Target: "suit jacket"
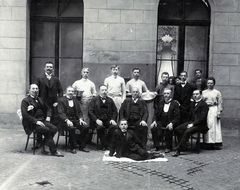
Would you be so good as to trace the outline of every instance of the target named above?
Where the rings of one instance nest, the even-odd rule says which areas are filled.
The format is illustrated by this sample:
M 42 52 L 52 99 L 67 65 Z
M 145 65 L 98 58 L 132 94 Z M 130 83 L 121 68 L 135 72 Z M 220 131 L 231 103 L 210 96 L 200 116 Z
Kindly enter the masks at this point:
M 169 108 L 168 113 L 168 123 L 172 123 L 174 127 L 178 125 L 180 121 L 180 112 L 178 103 L 176 101 L 172 100 L 172 101 Z M 154 115 L 152 120 L 157 122 L 161 122 L 162 120 L 161 115 L 163 111 L 164 106 L 164 102 L 166 101 L 162 100 L 164 101 L 160 101 L 160 102 L 157 107 L 156 107 L 154 111 Z
M 190 121 L 192 122 L 194 126 L 198 126 L 202 132 L 206 132 L 208 131 L 207 120 L 208 111 L 209 109 L 207 104 L 202 100 L 196 105 L 198 106 L 195 106 L 195 102 L 192 102 L 191 105 L 191 109 L 189 115 L 188 121 Z
M 130 105 L 133 100 L 131 99 L 133 98 L 129 98 L 125 99 L 121 106 L 120 111 L 119 109 L 120 119 L 124 119 L 128 120 L 130 117 Z M 145 101 L 139 98 L 138 101 L 140 109 L 139 111 L 139 115 L 141 118 L 141 120 L 145 120 L 143 121 L 147 122 L 148 116 L 148 109 L 146 104 Z
M 196 89 L 193 85 L 187 82 L 185 86 L 183 87 L 179 84 L 175 86 L 174 99 L 178 101 L 179 102 L 181 107 L 185 108 L 189 107 L 190 103 L 191 105 L 191 100 L 192 94 L 194 90 L 195 89 Z
M 30 96 L 28 96 L 22 100 L 21 106 L 21 110 L 23 119 L 22 120 L 22 124 L 24 128 L 26 134 L 28 135 L 32 133 L 33 129 L 32 125 L 36 124 L 37 120 L 38 121 L 35 117 L 36 111 L 36 103 L 34 99 L 29 95 Z M 43 113 L 45 118 L 47 117 L 51 117 L 52 116 L 52 112 L 50 107 L 46 104 L 42 98 L 38 97 L 37 100 L 38 101 L 40 105 L 40 109 L 41 109 Z M 28 111 L 28 106 L 30 106 L 31 104 L 34 108 L 32 110 Z
M 112 140 L 110 147 L 110 151 L 109 155 L 112 157 L 116 150 L 116 157 L 120 158 L 122 156 L 122 152 L 124 147 L 123 138 L 123 134 L 120 129 L 116 129 L 114 132 Z M 125 150 L 130 153 L 135 151 L 140 148 L 144 148 L 143 144 L 133 131 L 129 130 L 126 133 L 126 139 Z
M 201 83 L 199 84 L 197 83 L 197 79 L 192 80 L 191 82 L 195 87 L 196 88 L 202 90 L 202 91 L 206 89 L 207 87 L 207 80 L 203 78 L 201 78 Z
M 69 114 L 69 109 L 68 100 L 66 96 L 62 97 L 60 97 L 58 101 L 58 112 L 59 118 L 61 121 L 62 122 L 66 120 L 67 118 L 68 120 Z M 75 110 L 75 115 L 77 119 L 83 118 L 83 116 L 81 110 L 79 101 L 75 98 L 73 97 L 74 108 Z
M 38 85 L 39 89 L 39 97 L 41 97 L 48 105 L 52 107 L 55 102 L 57 102 L 58 98 L 59 95 L 59 97 L 63 96 L 63 92 L 61 84 L 59 78 L 52 76 L 50 80 L 48 80 L 45 74 L 40 77 L 37 78 L 36 83 Z
M 175 86 L 170 84 L 167 84 L 167 85 L 163 83 L 160 83 L 160 84 L 156 86 L 156 89 L 157 95 L 154 100 L 154 109 L 158 106 L 157 104 L 161 101 L 163 100 L 163 92 L 165 88 L 168 88 L 172 90 L 172 98 L 174 98 L 174 96 Z
M 100 98 L 99 94 L 98 96 L 94 97 L 91 101 L 89 105 L 89 109 L 88 114 L 91 121 L 95 123 L 98 118 L 99 120 L 100 114 L 100 101 L 103 101 Z M 106 97 L 106 102 L 104 103 L 108 105 L 108 115 L 112 120 L 117 121 L 118 112 L 114 102 L 113 101 L 110 97 Z

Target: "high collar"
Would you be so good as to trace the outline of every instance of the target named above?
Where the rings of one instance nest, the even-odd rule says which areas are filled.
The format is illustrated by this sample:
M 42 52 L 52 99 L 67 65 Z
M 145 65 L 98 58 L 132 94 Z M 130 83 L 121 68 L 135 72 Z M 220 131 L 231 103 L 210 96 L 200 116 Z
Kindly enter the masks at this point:
M 195 101 L 195 103 L 199 103 L 202 99 L 201 97 L 199 100 Z
M 164 103 L 167 104 L 171 103 L 172 99 L 171 97 L 167 103 L 164 99 Z
M 31 95 L 28 96 L 32 97 L 31 98 L 36 99 L 38 98 Z
M 48 74 L 46 71 L 45 74 L 47 76 L 52 76 L 52 72 L 51 74 Z
M 68 100 L 72 100 L 74 98 L 70 98 L 67 94 L 66 97 Z

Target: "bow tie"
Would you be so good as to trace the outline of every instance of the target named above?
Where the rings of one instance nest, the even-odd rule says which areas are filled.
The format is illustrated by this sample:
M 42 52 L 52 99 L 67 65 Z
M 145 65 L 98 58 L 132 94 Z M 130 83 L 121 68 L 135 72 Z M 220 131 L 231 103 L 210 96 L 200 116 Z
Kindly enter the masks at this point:
M 73 98 L 69 98 L 67 97 L 68 100 L 73 100 Z
M 38 102 L 38 98 L 36 97 L 32 97 L 32 99 L 36 102 Z
M 164 104 L 170 104 L 172 102 L 170 101 L 168 102 L 164 102 Z
M 106 100 L 106 98 L 102 97 L 101 96 L 101 100 Z

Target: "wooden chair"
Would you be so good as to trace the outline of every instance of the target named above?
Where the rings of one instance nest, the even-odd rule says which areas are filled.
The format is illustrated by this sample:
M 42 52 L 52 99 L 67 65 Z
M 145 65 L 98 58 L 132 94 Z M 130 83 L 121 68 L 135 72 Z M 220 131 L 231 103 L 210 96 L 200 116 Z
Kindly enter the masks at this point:
M 28 146 L 29 140 L 30 139 L 34 140 L 33 141 L 33 146 L 32 151 L 33 149 L 33 155 L 35 155 L 36 144 L 37 138 L 37 134 L 34 129 L 33 132 L 27 136 L 27 139 L 25 147 L 25 151 L 26 151 Z
M 203 147 L 205 150 L 205 133 L 204 133 L 200 131 L 197 131 L 199 132 L 190 135 L 191 143 L 191 150 L 193 146 L 193 139 L 196 139 L 196 150 L 199 155 L 200 149 L 200 145 L 201 135 L 202 133 Z M 196 134 L 197 134 L 197 136 L 193 136 Z
M 59 131 L 58 129 L 58 134 L 56 144 L 56 148 L 58 145 L 60 136 L 64 136 L 65 138 L 65 145 L 66 151 L 68 149 L 69 141 L 69 130 L 65 130 L 61 129 Z
M 164 130 L 164 134 L 162 139 L 161 140 L 162 146 L 164 146 L 165 140 L 165 132 L 166 128 L 161 128 Z M 177 138 L 174 132 L 174 129 L 173 131 L 173 135 L 175 147 L 177 147 Z

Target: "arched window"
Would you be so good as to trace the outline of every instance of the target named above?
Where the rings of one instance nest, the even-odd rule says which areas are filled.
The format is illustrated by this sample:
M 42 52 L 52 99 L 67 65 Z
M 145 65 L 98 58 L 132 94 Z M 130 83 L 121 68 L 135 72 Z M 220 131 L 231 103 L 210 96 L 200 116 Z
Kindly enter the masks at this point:
M 170 76 L 176 76 L 183 70 L 187 71 L 190 79 L 194 79 L 194 69 L 201 69 L 203 72 L 203 76 L 207 78 L 208 68 L 209 38 L 210 28 L 210 7 L 209 3 L 205 0 L 160 0 L 158 8 L 158 19 L 157 54 L 157 64 L 156 68 L 157 72 L 157 83 L 161 82 L 161 73 L 165 71 L 169 72 Z
M 64 88 L 75 81 L 80 75 L 82 66 L 83 38 L 83 4 L 82 0 L 32 0 L 30 6 L 30 29 L 31 27 L 30 36 L 30 79 L 33 83 L 36 77 L 42 75 L 45 62 L 50 61 L 55 64 L 55 75 L 60 77 L 62 84 Z

